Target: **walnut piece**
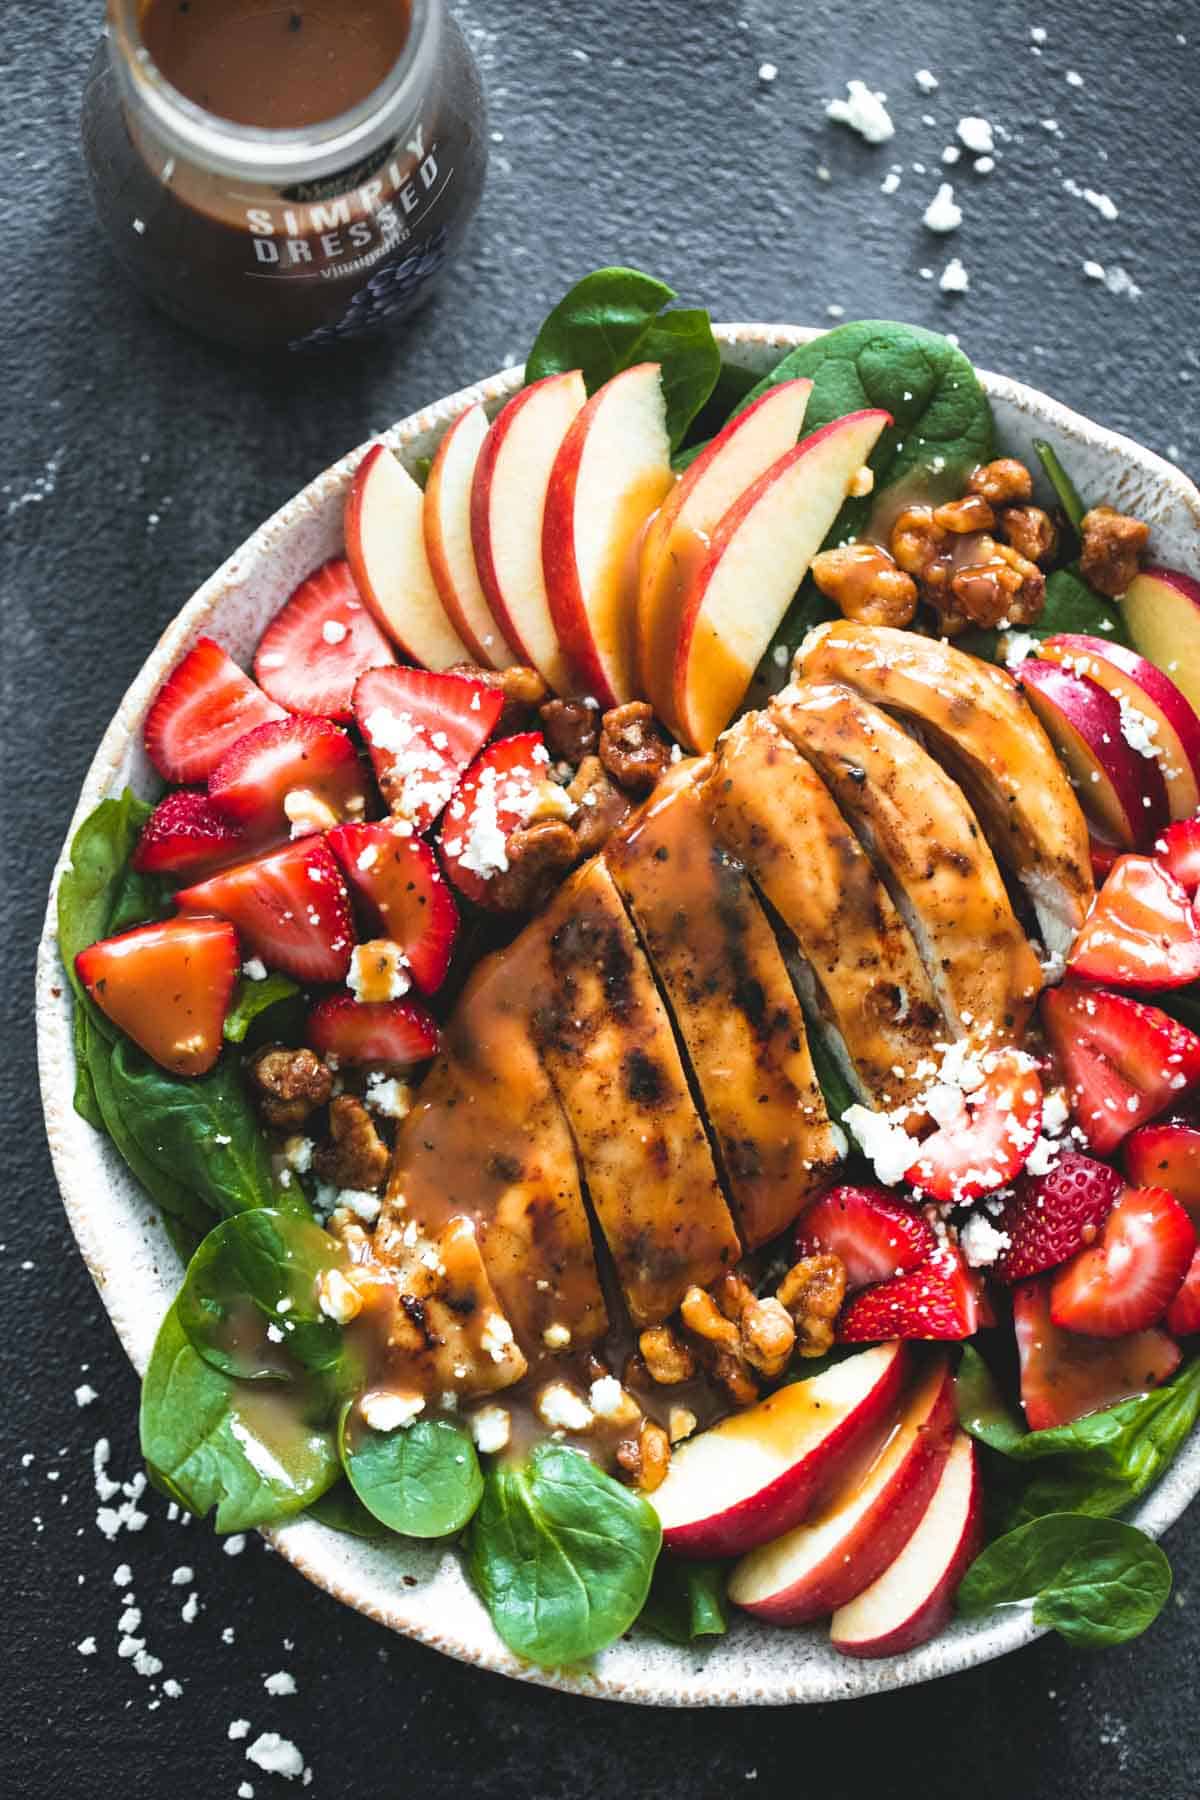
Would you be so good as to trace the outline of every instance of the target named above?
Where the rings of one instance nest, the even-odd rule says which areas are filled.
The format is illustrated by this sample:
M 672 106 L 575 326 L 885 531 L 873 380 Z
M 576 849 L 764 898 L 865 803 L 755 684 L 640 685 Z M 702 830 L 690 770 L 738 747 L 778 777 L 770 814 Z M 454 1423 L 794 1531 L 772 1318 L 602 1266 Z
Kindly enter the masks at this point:
M 959 567 L 950 578 L 950 604 L 944 608 L 948 633 L 968 622 L 986 630 L 1005 624 L 1020 625 L 1031 623 L 1041 613 L 1045 596 L 1045 578 L 1040 569 L 1011 548 L 985 535 L 978 540 L 978 559 Z
M 651 1379 L 659 1385 L 673 1385 L 691 1379 L 695 1373 L 695 1358 L 691 1350 L 669 1325 L 659 1325 L 642 1330 L 638 1341 L 641 1358 Z
M 581 857 L 589 857 L 599 851 L 632 810 L 632 804 L 626 794 L 609 776 L 598 756 L 585 756 L 566 791 L 569 799 L 576 803 L 577 809 L 572 821 Z
M 995 516 L 990 503 L 979 494 L 967 494 L 961 498 L 944 504 L 934 509 L 933 517 L 936 524 L 953 535 L 962 535 L 977 531 L 991 531 L 995 522 Z
M 386 1179 L 390 1160 L 389 1151 L 362 1102 L 352 1095 L 341 1095 L 332 1100 L 329 1111 L 330 1144 L 316 1150 L 313 1157 L 314 1166 L 321 1179 L 337 1187 L 372 1192 L 381 1187 Z
M 547 698 L 549 691 L 547 685 L 536 669 L 521 665 L 513 665 L 502 670 L 493 670 L 466 663 L 451 666 L 445 673 L 464 675 L 491 688 L 500 690 L 504 696 L 504 703 L 494 734 L 500 738 L 531 727 L 535 711 Z
M 671 746 L 666 736 L 656 722 L 650 704 L 636 700 L 617 707 L 603 715 L 599 747 L 599 760 L 618 784 L 632 792 L 645 792 L 654 786 L 671 762 Z
M 967 488 L 970 494 L 979 495 L 994 507 L 1031 500 L 1033 490 L 1032 477 L 1028 468 L 1015 458 L 1002 458 L 975 468 L 968 479 Z
M 273 1046 L 260 1051 L 249 1064 L 247 1073 L 254 1103 L 266 1124 L 282 1129 L 297 1127 L 303 1124 L 314 1110 L 328 1102 L 332 1089 L 332 1073 L 312 1050 Z
M 543 703 L 539 710 L 539 718 L 548 751 L 552 759 L 564 761 L 576 766 L 596 751 L 600 732 L 600 715 L 595 704 L 579 699 L 565 700 L 554 698 Z
M 902 629 L 912 622 L 917 603 L 917 587 L 912 577 L 901 570 L 886 550 L 874 544 L 864 542 L 844 545 L 818 554 L 811 563 L 811 573 L 819 590 L 836 604 L 845 618 L 858 624 Z
M 752 1298 L 743 1309 L 739 1321 L 739 1331 L 742 1351 L 746 1361 L 768 1379 L 781 1374 L 791 1359 L 796 1341 L 796 1328 L 790 1315 L 777 1298 L 767 1297 L 762 1299 Z
M 736 1357 L 740 1347 L 740 1338 L 736 1323 L 725 1316 L 713 1296 L 694 1283 L 685 1293 L 680 1308 L 680 1315 L 687 1329 L 706 1342 Z
M 834 1340 L 833 1324 L 844 1300 L 846 1284 L 846 1270 L 840 1259 L 833 1254 L 819 1254 L 801 1258 L 791 1267 L 777 1291 L 777 1300 L 790 1316 L 796 1328 L 796 1346 L 800 1356 L 806 1358 L 822 1355 L 830 1348 Z
M 619 1467 L 630 1476 L 635 1486 L 646 1494 L 655 1491 L 665 1479 L 670 1464 L 670 1442 L 666 1431 L 659 1425 L 649 1420 L 644 1420 L 636 1437 L 625 1438 L 617 1445 L 616 1458 Z
M 1049 514 L 1044 509 L 1034 506 L 1012 506 L 1004 509 L 998 516 L 998 530 L 1005 542 L 1030 562 L 1040 563 L 1051 559 L 1057 545 L 1057 529 Z
M 891 554 L 898 567 L 919 582 L 923 581 L 946 546 L 947 532 L 935 521 L 933 508 L 925 504 L 905 508 L 897 517 L 893 526 L 890 541 Z
M 1125 593 L 1138 572 L 1140 555 L 1148 543 L 1150 529 L 1147 524 L 1107 506 L 1097 506 L 1086 512 L 1081 525 L 1082 545 L 1080 571 L 1084 579 L 1099 592 L 1111 598 L 1118 598 Z
M 533 912 L 545 902 L 579 860 L 579 844 L 572 826 L 560 819 L 543 819 L 511 831 L 505 845 L 508 868 L 497 873 L 489 883 L 489 900 L 499 909 L 512 912 Z

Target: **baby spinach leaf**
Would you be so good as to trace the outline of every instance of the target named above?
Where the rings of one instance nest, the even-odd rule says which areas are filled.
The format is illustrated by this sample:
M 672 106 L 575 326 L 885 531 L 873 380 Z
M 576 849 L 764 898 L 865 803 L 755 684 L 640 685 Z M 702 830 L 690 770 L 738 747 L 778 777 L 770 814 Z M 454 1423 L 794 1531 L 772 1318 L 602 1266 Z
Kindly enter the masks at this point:
M 722 1564 L 685 1562 L 664 1551 L 658 1558 L 647 1599 L 636 1623 L 654 1636 L 674 1645 L 686 1645 L 701 1637 L 723 1635 L 726 1631 L 725 1590 L 726 1568 Z
M 841 1066 L 836 1059 L 822 1031 L 815 1024 L 809 1033 L 809 1047 L 813 1066 L 830 1118 L 840 1124 L 845 1113 L 855 1102 L 856 1098 Z
M 672 447 L 676 449 L 714 388 L 720 369 L 720 357 L 708 313 L 700 309 L 663 310 L 677 297 L 671 288 L 635 269 L 609 266 L 592 272 L 571 288 L 542 324 L 526 362 L 525 377 L 527 384 L 556 373 L 580 369 L 589 394 L 625 368 L 644 361 L 660 362 L 667 405 L 667 424 Z
M 373 1516 L 356 1496 L 347 1479 L 343 1477 L 305 1509 L 305 1516 L 343 1534 L 379 1542 L 389 1537 L 389 1529 Z
M 76 1074 L 73 1101 L 75 1111 L 97 1130 L 104 1130 L 105 1126 L 88 1060 L 88 1016 L 84 1004 L 76 998 L 73 1015 L 72 1029 Z
M 470 1433 L 460 1422 L 443 1417 L 418 1417 L 409 1425 L 386 1433 L 359 1426 L 354 1417 L 355 1402 L 349 1401 L 342 1410 L 338 1438 L 342 1465 L 353 1490 L 368 1512 L 391 1530 L 411 1538 L 441 1538 L 462 1530 L 476 1512 L 485 1488 Z
M 1060 568 L 1047 578 L 1044 609 L 1032 626 L 1022 628 L 1038 638 L 1064 633 L 1086 634 L 1128 646 L 1130 641 L 1120 608 L 1089 586 L 1074 568 Z
M 1054 490 L 1062 509 L 1074 531 L 1078 536 L 1087 508 L 1072 480 L 1052 446 L 1043 440 L 1034 439 L 1034 448 L 1047 479 Z
M 279 1522 L 303 1510 L 336 1482 L 340 1471 L 332 1432 L 315 1428 L 272 1390 L 233 1381 L 196 1353 L 188 1339 L 174 1305 L 164 1317 L 143 1383 L 140 1416 L 141 1449 L 151 1474 L 180 1503 L 201 1517 L 216 1507 L 215 1528 L 223 1533 Z
M 226 1041 L 240 1045 L 245 1039 L 252 1025 L 273 1008 L 297 997 L 301 991 L 297 983 L 286 976 L 274 971 L 261 980 L 240 979 L 232 1003 L 224 1021 L 223 1032 Z
M 131 908 L 131 878 L 127 866 L 141 830 L 153 809 L 127 788 L 119 797 L 102 800 L 77 829 L 71 844 L 69 865 L 62 874 L 57 897 L 58 944 L 66 973 L 77 995 L 84 993 L 74 969 L 75 955 L 110 933 L 119 905 L 126 914 Z M 105 1036 L 114 1033 L 105 1021 Z
M 340 1326 L 320 1310 L 317 1293 L 318 1279 L 325 1271 L 346 1266 L 343 1248 L 313 1221 L 261 1206 L 226 1219 L 212 1229 L 191 1260 L 176 1303 L 179 1319 L 194 1349 L 215 1368 L 238 1380 L 294 1380 L 298 1370 L 325 1373 L 335 1370 L 344 1357 L 344 1335 Z
M 522 1466 L 494 1465 L 485 1478 L 483 1499 L 466 1536 L 468 1571 L 500 1635 L 514 1652 L 550 1668 L 575 1663 L 598 1652 L 631 1626 L 645 1604 L 661 1541 L 661 1526 L 652 1505 L 610 1478 L 580 1454 L 554 1442 L 543 1442 Z
M 1070 1642 L 1084 1647 L 1105 1647 L 1125 1642 L 1145 1631 L 1164 1606 L 1171 1589 L 1171 1568 L 1162 1550 L 1144 1533 L 1121 1521 L 1059 1512 L 1035 1520 L 990 1543 L 971 1566 L 958 1591 L 958 1611 L 965 1617 L 976 1617 L 995 1608 L 1032 1601 L 1034 1622 L 1054 1629 Z

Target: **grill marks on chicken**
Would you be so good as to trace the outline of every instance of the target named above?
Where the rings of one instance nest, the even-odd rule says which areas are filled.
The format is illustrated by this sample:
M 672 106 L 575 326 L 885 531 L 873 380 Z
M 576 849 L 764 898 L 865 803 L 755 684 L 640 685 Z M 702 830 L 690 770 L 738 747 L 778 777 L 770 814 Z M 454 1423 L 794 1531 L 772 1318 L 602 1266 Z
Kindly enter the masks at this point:
M 606 849 L 605 860 L 628 908 L 674 1018 L 713 1136 L 746 1248 L 766 1243 L 786 1227 L 837 1162 L 837 1152 L 810 1056 L 804 1020 L 775 938 L 741 862 L 717 841 L 711 824 L 703 784 L 711 761 L 683 763 L 656 790 L 649 804 Z
M 844 686 L 800 682 L 785 689 L 771 701 L 770 716 L 820 774 L 840 810 L 869 849 L 916 941 L 951 1033 L 957 1037 L 983 1037 L 992 1045 L 1019 1040 L 1041 986 L 1041 968 L 1016 918 L 990 848 L 962 791 L 931 757 L 887 715 Z
M 810 997 L 862 1097 L 884 1109 L 912 1097 L 921 1085 L 910 1072 L 929 1057 L 942 1028 L 938 1004 L 911 935 L 867 855 L 817 773 L 763 712 L 745 715 L 723 738 L 706 785 L 706 798 L 719 839 L 736 852 L 799 947 L 817 991 Z

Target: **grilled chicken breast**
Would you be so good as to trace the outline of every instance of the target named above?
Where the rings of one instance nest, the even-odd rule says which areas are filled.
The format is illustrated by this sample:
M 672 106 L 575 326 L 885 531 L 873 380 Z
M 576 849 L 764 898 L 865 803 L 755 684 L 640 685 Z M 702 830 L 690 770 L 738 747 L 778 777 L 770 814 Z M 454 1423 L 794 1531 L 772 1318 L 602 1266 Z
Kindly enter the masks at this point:
M 819 775 L 764 713 L 750 713 L 723 735 L 706 786 L 706 800 L 719 840 L 736 852 L 797 944 L 811 991 L 805 997 L 860 1097 L 880 1109 L 911 1099 L 923 1084 L 911 1072 L 930 1057 L 943 1023 L 933 990 L 910 933 L 865 851 L 837 808 Z
M 1065 955 L 1088 913 L 1094 896 L 1086 823 L 1065 772 L 1039 722 L 1010 674 L 946 644 L 905 631 L 840 622 L 816 628 L 796 654 L 795 674 L 811 682 L 842 682 L 875 704 L 916 723 L 930 748 L 963 786 L 999 860 L 1012 869 L 1028 895 L 1047 948 Z
M 1040 966 L 1016 918 L 990 848 L 969 805 L 958 786 L 898 724 L 846 686 L 793 683 L 772 700 L 769 715 L 820 774 L 841 811 L 869 849 L 915 939 L 951 1033 L 996 1044 L 1018 1040 L 1041 986 Z
M 711 761 L 685 761 L 659 784 L 649 802 L 605 848 L 604 859 L 628 907 L 680 1033 L 717 1146 L 719 1159 L 746 1248 L 763 1244 L 789 1225 L 838 1159 L 834 1139 L 809 1052 L 804 1020 L 777 943 L 742 863 L 714 836 L 703 786 Z

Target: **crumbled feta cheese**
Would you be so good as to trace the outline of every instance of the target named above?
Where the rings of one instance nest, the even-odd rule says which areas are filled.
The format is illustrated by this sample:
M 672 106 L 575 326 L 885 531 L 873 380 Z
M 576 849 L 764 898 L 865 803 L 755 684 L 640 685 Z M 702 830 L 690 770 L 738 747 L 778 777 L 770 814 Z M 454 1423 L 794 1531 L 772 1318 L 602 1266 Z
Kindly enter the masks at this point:
M 322 626 L 322 637 L 325 643 L 332 645 L 336 645 L 344 641 L 348 634 L 348 627 L 341 621 L 330 619 L 324 622 Z
M 339 1324 L 345 1324 L 357 1316 L 362 1309 L 363 1301 L 358 1288 L 337 1268 L 323 1271 L 317 1283 L 318 1304 L 322 1313 Z
M 994 150 L 994 140 L 992 128 L 989 121 L 979 116 L 969 115 L 958 119 L 957 132 L 959 138 L 968 151 L 978 155 L 988 155 Z
M 947 293 L 962 293 L 969 289 L 969 276 L 961 260 L 956 257 L 951 259 L 942 272 L 939 282 L 940 290 Z
M 384 1002 L 402 998 L 411 989 L 411 975 L 408 960 L 400 946 L 391 939 L 371 939 L 354 947 L 345 984 L 359 1001 L 366 1002 Z
M 995 1228 L 983 1214 L 976 1213 L 971 1215 L 959 1230 L 959 1242 L 966 1260 L 971 1267 L 985 1267 L 993 1265 L 1004 1250 L 1010 1248 L 1011 1240 L 1007 1234 Z
M 886 94 L 873 92 L 863 81 L 854 79 L 847 82 L 848 98 L 829 100 L 825 109 L 826 117 L 833 122 L 842 123 L 859 134 L 867 143 L 878 144 L 888 141 L 895 135 L 895 127 L 885 107 Z
M 315 1141 L 303 1135 L 291 1135 L 284 1141 L 282 1153 L 288 1166 L 297 1173 L 306 1173 L 311 1169 Z
M 251 1728 L 250 1721 L 243 1719 L 236 1719 L 230 1723 L 227 1734 L 230 1741 L 236 1741 L 246 1738 L 249 1734 Z
M 514 1342 L 512 1327 L 504 1316 L 498 1313 L 491 1313 L 488 1318 L 480 1337 L 481 1348 L 498 1364 L 505 1361 Z
M 534 791 L 532 807 L 527 815 L 526 823 L 548 819 L 559 819 L 568 821 L 574 817 L 579 810 L 576 802 L 570 798 L 565 787 L 550 778 L 538 783 Z
M 939 87 L 939 81 L 928 68 L 921 68 L 915 72 L 914 80 L 921 91 L 925 93 L 931 93 Z
M 949 183 L 942 183 L 933 199 L 927 207 L 923 216 L 923 222 L 927 229 L 939 234 L 947 234 L 958 228 L 962 220 L 961 208 L 955 203 L 953 186 Z
M 539 1393 L 534 1406 L 539 1418 L 548 1428 L 576 1432 L 584 1432 L 590 1429 L 594 1422 L 592 1410 L 574 1388 L 564 1381 L 549 1382 Z
M 367 1076 L 364 1099 L 368 1108 L 386 1117 L 401 1120 L 411 1112 L 412 1090 L 406 1082 L 376 1070 Z
M 591 1383 L 588 1400 L 591 1410 L 596 1417 L 615 1424 L 633 1424 L 641 1415 L 641 1410 L 633 1396 L 626 1391 L 616 1377 L 610 1375 L 596 1379 Z
M 499 1405 L 490 1404 L 482 1407 L 470 1416 L 469 1423 L 475 1445 L 480 1452 L 486 1454 L 496 1454 L 506 1448 L 510 1440 L 511 1430 L 511 1417 L 508 1411 Z
M 917 1149 L 916 1140 L 887 1114 L 878 1113 L 863 1104 L 855 1103 L 842 1114 L 843 1123 L 853 1135 L 866 1158 L 873 1164 L 877 1178 L 881 1184 L 890 1186 L 900 1183 L 915 1159 Z
M 96 1638 L 93 1636 L 86 1637 L 76 1646 L 78 1653 L 84 1656 L 91 1656 L 96 1654 L 97 1648 Z
M 311 789 L 297 787 L 284 795 L 283 810 L 291 825 L 291 837 L 295 839 L 331 829 L 338 823 L 338 814 L 321 796 Z
M 572 1340 L 572 1334 L 570 1328 L 560 1323 L 553 1323 L 543 1331 L 543 1341 L 547 1348 L 553 1350 L 567 1349 Z
M 304 1768 L 303 1757 L 295 1744 L 273 1731 L 261 1734 L 246 1750 L 246 1758 L 266 1772 L 279 1775 L 289 1780 L 301 1775 Z
M 1146 759 L 1158 759 L 1162 753 L 1161 748 L 1154 741 L 1159 728 L 1158 722 L 1131 705 L 1123 695 L 1117 694 L 1120 714 L 1121 733 L 1127 743 Z
M 766 85 L 774 82 L 778 74 L 777 66 L 769 61 L 764 61 L 758 66 L 758 80 Z
M 896 192 L 901 184 L 901 175 L 894 170 L 885 175 L 880 185 L 880 191 L 887 196 Z
M 74 1397 L 78 1408 L 84 1408 L 93 1403 L 99 1398 L 98 1391 L 88 1383 L 82 1383 L 74 1389 Z
M 173 1678 L 167 1678 L 162 1684 L 162 1691 L 167 1697 L 175 1699 L 182 1696 L 183 1690 L 181 1683 Z
M 361 1397 L 358 1409 L 370 1429 L 385 1433 L 408 1427 L 425 1409 L 425 1397 L 419 1394 L 398 1393 L 385 1390 L 372 1390 Z
M 227 1537 L 223 1545 L 224 1554 L 233 1557 L 242 1554 L 246 1547 L 247 1539 L 245 1534 L 238 1533 Z
M 265 980 L 268 972 L 264 963 L 259 957 L 251 957 L 242 964 L 242 973 L 249 979 L 255 981 Z
M 941 160 L 944 165 L 955 165 L 961 158 L 961 148 L 954 144 L 945 146 L 941 154 Z
M 273 1696 L 280 1697 L 295 1695 L 297 1691 L 297 1686 L 294 1676 L 285 1671 L 278 1671 L 264 1677 L 264 1686 L 267 1692 Z

